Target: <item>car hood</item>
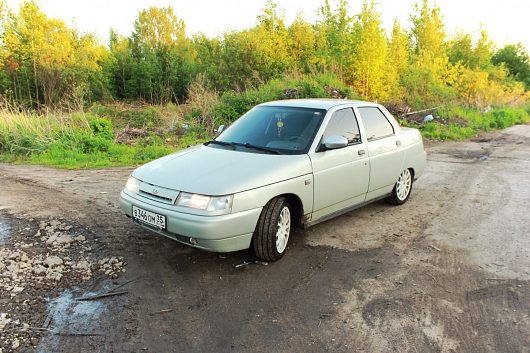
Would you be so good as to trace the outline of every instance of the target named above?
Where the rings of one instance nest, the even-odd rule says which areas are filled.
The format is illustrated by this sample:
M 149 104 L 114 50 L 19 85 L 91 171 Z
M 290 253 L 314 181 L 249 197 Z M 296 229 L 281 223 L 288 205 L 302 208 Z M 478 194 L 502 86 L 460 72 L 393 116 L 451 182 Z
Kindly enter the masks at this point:
M 181 191 L 210 195 L 227 195 L 252 189 L 311 173 L 311 165 L 309 157 L 305 154 L 301 155 L 278 155 L 244 152 L 211 147 L 200 145 L 177 153 L 166 156 L 141 166 L 133 172 L 133 176 L 142 181 L 154 185 Z

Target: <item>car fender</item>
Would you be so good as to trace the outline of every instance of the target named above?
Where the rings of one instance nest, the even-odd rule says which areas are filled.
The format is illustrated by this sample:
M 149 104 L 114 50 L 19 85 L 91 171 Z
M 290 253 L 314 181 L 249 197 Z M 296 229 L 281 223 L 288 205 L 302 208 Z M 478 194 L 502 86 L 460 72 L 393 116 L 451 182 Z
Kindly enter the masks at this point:
M 235 194 L 232 208 L 232 212 L 241 212 L 247 210 L 264 207 L 272 198 L 282 195 L 291 194 L 297 196 L 300 200 L 303 208 L 302 215 L 310 214 L 313 207 L 313 173 L 303 175 L 276 183 L 263 186 L 255 189 L 249 190 Z

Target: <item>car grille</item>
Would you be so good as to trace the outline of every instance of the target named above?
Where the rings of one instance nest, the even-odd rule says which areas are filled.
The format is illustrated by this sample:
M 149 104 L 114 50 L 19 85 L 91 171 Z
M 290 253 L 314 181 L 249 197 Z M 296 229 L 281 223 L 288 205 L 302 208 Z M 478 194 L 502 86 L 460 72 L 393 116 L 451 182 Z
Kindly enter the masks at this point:
M 150 198 L 154 199 L 167 203 L 173 203 L 173 201 L 171 198 L 153 194 L 142 190 L 140 190 L 140 194 L 141 194 Z
M 179 191 L 165 188 L 141 181 L 138 194 L 143 197 L 159 202 L 173 205 L 179 194 Z

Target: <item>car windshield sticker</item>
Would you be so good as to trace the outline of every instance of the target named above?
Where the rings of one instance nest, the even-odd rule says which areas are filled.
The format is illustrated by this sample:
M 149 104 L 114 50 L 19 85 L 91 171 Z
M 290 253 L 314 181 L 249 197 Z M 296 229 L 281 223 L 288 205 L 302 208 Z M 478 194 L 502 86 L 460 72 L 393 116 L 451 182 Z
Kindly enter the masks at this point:
M 284 125 L 284 124 L 281 117 L 276 118 L 278 119 L 276 124 L 278 129 L 278 137 L 281 137 L 281 131 Z

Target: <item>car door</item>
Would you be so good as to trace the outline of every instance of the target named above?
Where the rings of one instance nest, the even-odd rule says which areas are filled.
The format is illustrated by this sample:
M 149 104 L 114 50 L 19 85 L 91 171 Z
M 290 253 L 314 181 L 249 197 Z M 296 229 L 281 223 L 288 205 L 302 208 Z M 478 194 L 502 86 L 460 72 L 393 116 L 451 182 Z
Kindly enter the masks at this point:
M 369 162 L 366 151 L 366 146 L 361 136 L 359 126 L 353 108 L 349 107 L 333 112 L 321 138 L 321 143 L 327 136 L 338 135 L 346 137 L 348 141 L 347 147 L 325 151 L 322 146 L 314 152 L 309 154 L 312 164 L 314 176 L 314 202 L 312 218 L 313 221 L 328 215 L 364 201 L 369 183 Z
M 399 139 L 394 126 L 377 106 L 367 106 L 365 107 L 358 107 L 358 109 L 367 138 L 367 147 L 370 160 L 370 182 L 367 196 L 367 200 L 386 195 L 391 191 L 400 174 L 403 161 L 404 153 Z

